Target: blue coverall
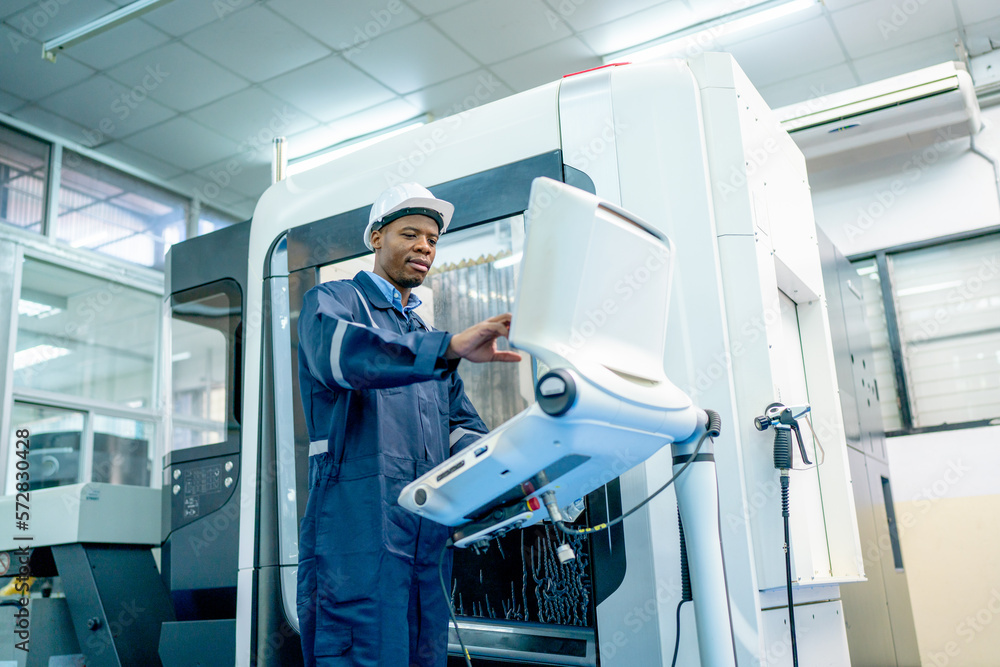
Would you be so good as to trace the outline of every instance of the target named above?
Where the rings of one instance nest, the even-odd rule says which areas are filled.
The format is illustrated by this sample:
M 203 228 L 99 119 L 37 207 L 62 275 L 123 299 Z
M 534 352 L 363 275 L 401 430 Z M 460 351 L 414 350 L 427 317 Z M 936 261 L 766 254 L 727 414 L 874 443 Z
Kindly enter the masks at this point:
M 299 316 L 299 373 L 302 402 L 312 444 L 309 459 L 309 497 L 300 528 L 297 603 L 303 651 L 306 666 L 445 667 L 447 655 L 448 609 L 437 574 L 438 559 L 450 529 L 412 514 L 397 505 L 400 489 L 488 431 L 466 395 L 457 369 L 458 361 L 444 358 L 452 334 L 428 328 L 415 313 L 402 314 L 386 299 L 370 273 L 360 271 L 354 279 L 322 283 L 306 293 Z M 451 553 L 445 560 L 445 582 L 451 582 Z

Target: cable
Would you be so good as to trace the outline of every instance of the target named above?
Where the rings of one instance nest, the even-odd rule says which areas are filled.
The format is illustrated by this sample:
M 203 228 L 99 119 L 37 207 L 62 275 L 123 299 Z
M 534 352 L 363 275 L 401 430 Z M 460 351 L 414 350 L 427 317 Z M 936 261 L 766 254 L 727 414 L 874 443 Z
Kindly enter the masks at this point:
M 686 541 L 680 514 L 680 508 L 678 508 L 678 521 L 679 533 L 681 581 L 681 600 L 677 606 L 675 642 L 671 667 L 675 667 L 679 651 L 680 635 L 681 607 L 684 603 L 693 600 L 691 585 L 690 573 L 686 549 Z
M 680 632 L 681 610 L 682 605 L 689 600 L 681 600 L 678 604 L 676 612 L 676 631 L 675 644 L 671 663 L 671 667 L 676 667 L 676 663 L 678 655 L 680 638 Z
M 557 527 L 563 532 L 572 535 L 579 535 L 602 531 L 616 525 L 648 503 L 668 487 L 693 463 L 706 439 L 714 435 L 718 435 L 718 430 L 713 431 L 706 431 L 700 438 L 695 449 L 683 465 L 666 483 L 640 503 L 625 513 L 610 522 L 599 524 L 595 526 L 576 529 L 565 526 L 564 522 L 556 522 Z
M 789 478 L 787 474 L 782 474 L 780 478 L 781 483 L 782 513 L 784 525 L 784 543 L 786 574 L 786 581 L 789 621 L 793 667 L 798 667 L 797 645 L 794 615 L 791 570 L 790 546 L 789 511 Z
M 463 642 L 454 612 L 451 597 L 445 584 L 443 573 L 443 563 L 445 554 L 450 547 L 453 546 L 453 541 L 449 538 L 440 552 L 438 567 L 439 579 L 441 586 L 449 611 L 450 618 L 453 625 L 462 650 L 465 663 L 467 667 L 472 667 L 470 655 Z

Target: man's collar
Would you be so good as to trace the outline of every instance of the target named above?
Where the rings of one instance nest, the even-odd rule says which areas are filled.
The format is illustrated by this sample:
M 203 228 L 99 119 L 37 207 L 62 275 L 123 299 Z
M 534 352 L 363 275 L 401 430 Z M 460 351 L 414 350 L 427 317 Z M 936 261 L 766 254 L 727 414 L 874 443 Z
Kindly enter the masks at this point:
M 386 299 L 380 288 L 375 283 L 372 277 L 365 271 L 360 271 L 353 279 L 361 288 L 372 305 L 379 309 L 393 309 L 392 303 Z

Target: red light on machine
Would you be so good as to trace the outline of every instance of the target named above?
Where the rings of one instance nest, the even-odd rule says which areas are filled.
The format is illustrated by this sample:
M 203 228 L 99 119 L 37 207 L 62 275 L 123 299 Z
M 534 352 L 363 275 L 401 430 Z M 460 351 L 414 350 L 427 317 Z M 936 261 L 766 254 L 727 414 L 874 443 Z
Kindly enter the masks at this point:
M 539 510 L 540 506 L 540 500 L 536 497 L 530 497 L 527 502 L 529 508 L 533 511 Z
M 590 72 L 609 67 L 613 67 L 632 64 L 628 61 L 620 62 L 612 63 L 576 72 L 564 75 L 562 78 L 566 78 Z

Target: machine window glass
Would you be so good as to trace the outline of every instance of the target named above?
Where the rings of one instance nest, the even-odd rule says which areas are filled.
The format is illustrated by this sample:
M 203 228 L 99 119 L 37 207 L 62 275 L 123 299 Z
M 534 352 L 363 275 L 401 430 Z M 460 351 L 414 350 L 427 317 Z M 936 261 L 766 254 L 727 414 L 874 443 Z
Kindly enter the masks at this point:
M 151 481 L 151 472 L 154 437 L 154 424 L 150 422 L 99 415 L 95 415 L 93 419 L 94 440 L 91 481 L 115 484 L 149 486 Z
M 889 256 L 889 267 L 914 428 L 992 419 L 1000 416 L 1000 293 L 1000 277 L 995 267 L 1000 253 L 1000 238 L 995 236 L 955 242 Z
M 30 448 L 26 458 L 29 471 L 29 491 L 46 488 L 79 483 L 82 479 L 83 462 L 81 455 L 85 421 L 85 413 L 80 411 L 15 402 L 12 409 L 11 443 L 15 438 L 13 431 L 17 429 L 27 429 L 30 433 Z M 18 458 L 14 448 L 10 448 L 6 486 L 7 492 L 12 493 L 15 488 Z
M 30 231 L 41 232 L 44 213 L 45 186 L 48 167 L 49 146 L 45 143 L 0 126 L 0 221 Z
M 159 327 L 159 297 L 116 282 L 33 259 L 26 259 L 23 266 L 22 287 L 18 304 L 18 326 L 14 367 L 14 389 L 31 389 L 114 403 L 127 408 L 153 409 L 154 369 Z
M 170 378 L 172 417 L 172 449 L 176 450 L 227 441 L 229 431 L 236 429 L 236 410 L 234 405 L 240 326 L 241 295 L 237 284 L 229 279 L 174 295 L 171 304 Z
M 871 259 L 853 263 L 859 278 L 857 282 L 863 301 L 867 325 L 872 341 L 872 359 L 884 429 L 891 432 L 900 430 L 902 425 L 893 359 L 889 338 L 882 292 L 881 282 L 875 260 Z
M 440 237 L 434 264 L 424 283 L 412 291 L 423 303 L 417 312 L 428 325 L 441 330 L 457 332 L 496 314 L 511 311 L 514 307 L 517 263 L 523 246 L 524 222 L 522 214 L 505 219 L 448 233 Z M 530 359 L 525 354 L 525 360 L 516 365 L 486 364 L 463 364 L 460 369 L 466 392 L 489 428 L 494 428 L 525 408 L 533 396 Z M 372 270 L 374 254 L 369 254 L 328 265 L 320 269 L 320 282 L 352 278 L 361 270 Z M 500 340 L 497 348 L 510 349 L 506 340 Z
M 58 201 L 59 211 L 55 232 L 56 238 L 78 248 L 86 248 L 127 261 L 162 270 L 165 254 L 171 245 L 186 239 L 187 199 L 66 149 L 63 155 Z

